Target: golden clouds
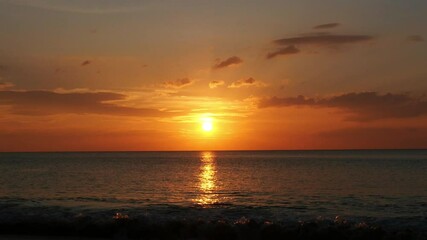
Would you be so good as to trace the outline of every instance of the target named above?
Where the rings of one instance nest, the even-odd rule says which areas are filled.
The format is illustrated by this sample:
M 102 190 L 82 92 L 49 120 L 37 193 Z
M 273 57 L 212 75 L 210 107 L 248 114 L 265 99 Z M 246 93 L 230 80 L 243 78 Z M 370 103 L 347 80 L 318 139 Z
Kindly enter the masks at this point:
M 190 78 L 179 78 L 181 79 L 172 80 L 163 82 L 163 86 L 164 86 L 168 88 L 182 88 L 190 85 L 194 83 L 194 81 L 189 79 Z

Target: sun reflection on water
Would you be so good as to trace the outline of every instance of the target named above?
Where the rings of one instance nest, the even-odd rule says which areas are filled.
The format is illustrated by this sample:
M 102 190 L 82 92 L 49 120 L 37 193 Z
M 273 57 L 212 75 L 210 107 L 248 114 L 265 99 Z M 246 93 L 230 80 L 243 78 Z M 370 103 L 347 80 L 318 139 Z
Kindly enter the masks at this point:
M 206 205 L 218 203 L 218 194 L 215 193 L 217 189 L 216 169 L 215 160 L 215 154 L 212 152 L 202 152 L 200 159 L 201 161 L 200 172 L 198 176 L 199 180 L 198 189 L 199 187 L 200 194 L 195 201 L 197 204 Z

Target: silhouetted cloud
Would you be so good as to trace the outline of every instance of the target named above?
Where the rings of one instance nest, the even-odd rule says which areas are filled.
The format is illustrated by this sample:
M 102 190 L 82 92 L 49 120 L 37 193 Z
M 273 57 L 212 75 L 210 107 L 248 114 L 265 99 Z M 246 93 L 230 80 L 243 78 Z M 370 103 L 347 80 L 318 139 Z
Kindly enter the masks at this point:
M 278 39 L 274 41 L 275 44 L 280 45 L 307 45 L 328 46 L 335 46 L 347 44 L 366 42 L 372 40 L 374 36 L 366 35 L 348 35 L 326 34 L 311 34 L 313 35 L 308 35 L 295 37 Z
M 301 51 L 294 46 L 292 45 L 284 48 L 277 49 L 276 51 L 268 53 L 266 56 L 267 59 L 269 59 L 282 55 L 289 55 L 296 54 L 300 52 Z
M 86 60 L 82 62 L 81 65 L 81 66 L 85 66 L 91 63 L 91 61 L 87 60 Z
M 209 86 L 211 89 L 216 88 L 219 86 L 221 86 L 225 84 L 225 82 L 221 80 L 214 80 L 210 82 L 209 81 Z
M 301 52 L 300 48 L 306 46 L 323 47 L 327 47 L 336 48 L 344 45 L 360 43 L 367 42 L 374 39 L 374 37 L 369 35 L 340 35 L 324 32 L 313 33 L 301 35 L 294 37 L 278 39 L 273 41 L 274 44 L 280 46 L 284 46 L 286 47 L 281 47 L 273 51 L 269 52 L 266 56 L 267 59 L 271 59 L 281 55 L 293 55 L 297 54 Z
M 326 23 L 328 24 L 323 24 L 314 26 L 313 29 L 328 29 L 337 27 L 341 24 L 339 23 Z
M 163 84 L 165 87 L 172 88 L 181 88 L 192 84 L 195 81 L 193 81 L 188 78 L 183 78 L 179 79 L 168 81 L 163 82 Z
M 310 98 L 302 96 L 281 98 L 279 97 L 265 98 L 260 100 L 258 104 L 258 108 L 275 107 L 302 106 L 319 107 L 323 107 L 338 108 L 351 115 L 346 120 L 359 121 L 367 121 L 388 118 L 402 118 L 422 116 L 427 114 L 427 101 L 423 98 L 416 98 L 406 94 L 394 94 L 390 93 L 382 95 L 376 92 L 360 92 L 358 93 L 348 93 L 327 98 Z
M 224 60 L 213 66 L 214 69 L 219 69 L 227 67 L 233 65 L 237 65 L 243 62 L 244 61 L 240 58 L 236 56 L 232 56 L 225 60 Z
M 424 36 L 418 35 L 410 35 L 412 36 L 408 36 L 407 39 L 408 41 L 415 42 L 423 42 L 426 40 L 422 37 Z
M 35 116 L 40 115 L 67 114 L 67 113 L 80 114 L 100 114 L 124 116 L 153 117 L 163 117 L 170 116 L 170 113 L 151 108 L 143 108 L 129 107 L 116 104 L 114 101 L 126 100 L 127 96 L 123 94 L 111 92 L 69 92 L 61 93 L 50 91 L 0 91 L 0 105 L 9 106 L 9 111 L 12 113 L 22 115 L 31 115 Z
M 264 86 L 264 83 L 261 82 L 254 79 L 255 78 L 250 77 L 250 78 L 238 80 L 231 83 L 228 87 L 229 88 L 237 88 L 251 86 L 256 86 L 261 87 L 259 86 Z

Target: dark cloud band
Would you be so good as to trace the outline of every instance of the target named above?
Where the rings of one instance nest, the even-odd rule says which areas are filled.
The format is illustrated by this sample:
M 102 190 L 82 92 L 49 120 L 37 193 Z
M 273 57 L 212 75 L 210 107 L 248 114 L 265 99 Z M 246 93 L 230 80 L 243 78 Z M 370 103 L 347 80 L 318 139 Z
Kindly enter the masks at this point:
M 314 26 L 313 29 L 326 29 L 335 28 L 339 26 L 341 24 L 339 23 L 328 23 L 326 24 L 322 24 Z
M 359 121 L 367 121 L 388 118 L 401 118 L 416 117 L 424 115 L 427 115 L 427 103 L 426 99 L 413 97 L 405 94 L 394 94 L 390 93 L 382 95 L 376 92 L 360 92 L 358 93 L 348 93 L 327 98 L 311 98 L 302 96 L 292 97 L 276 97 L 261 99 L 258 105 L 259 108 L 276 107 L 302 106 L 317 107 L 323 107 L 338 108 L 351 115 L 346 120 Z
M 50 91 L 0 91 L 0 105 L 8 106 L 11 113 L 22 115 L 30 115 L 34 116 L 41 115 L 68 114 L 66 113 L 77 114 L 99 114 L 125 116 L 152 117 L 164 117 L 171 115 L 167 112 L 163 112 L 153 108 L 138 108 L 119 105 L 113 102 L 116 101 L 124 100 L 128 97 L 123 94 L 111 92 L 58 93 Z
M 324 34 L 320 35 L 316 34 L 314 35 L 303 36 L 295 37 L 278 39 L 274 41 L 275 44 L 280 45 L 320 45 L 324 46 L 348 44 L 353 43 L 357 43 L 369 41 L 373 39 L 373 36 L 367 35 L 346 35 Z

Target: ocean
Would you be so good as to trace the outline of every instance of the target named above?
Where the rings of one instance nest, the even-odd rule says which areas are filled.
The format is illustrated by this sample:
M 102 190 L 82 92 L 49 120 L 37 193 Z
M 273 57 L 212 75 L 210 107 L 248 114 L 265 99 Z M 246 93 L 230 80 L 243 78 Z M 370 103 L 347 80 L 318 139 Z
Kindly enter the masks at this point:
M 319 239 L 309 237 L 322 236 L 328 239 L 380 239 L 398 236 L 408 239 L 427 239 L 427 150 L 346 150 L 342 151 L 229 151 L 177 152 L 80 152 L 36 153 L 0 153 L 0 234 L 53 235 L 96 237 L 125 239 L 129 238 L 144 239 Z

